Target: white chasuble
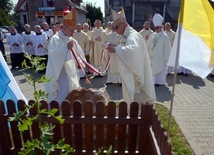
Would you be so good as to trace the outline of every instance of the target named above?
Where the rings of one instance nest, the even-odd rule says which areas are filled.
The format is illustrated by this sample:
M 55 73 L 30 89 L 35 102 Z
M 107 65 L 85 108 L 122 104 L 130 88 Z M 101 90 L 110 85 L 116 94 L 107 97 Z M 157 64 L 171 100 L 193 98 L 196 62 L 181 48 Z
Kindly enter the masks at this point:
M 118 63 L 118 67 L 121 77 L 122 82 L 123 98 L 126 102 L 130 104 L 131 102 L 136 101 L 140 103 L 148 101 L 150 102 L 154 101 L 156 97 L 155 96 L 154 84 L 152 78 L 152 74 L 151 65 L 146 48 L 145 42 L 139 33 L 129 26 L 125 29 L 125 31 L 119 45 L 115 48 L 117 61 Z
M 171 50 L 171 44 L 169 38 L 164 32 L 164 31 L 159 32 L 161 33 L 156 33 L 156 32 L 151 35 L 148 41 L 147 47 L 148 49 L 148 53 L 150 57 L 150 60 L 152 65 L 152 69 L 153 75 L 157 74 L 165 70 L 166 67 L 168 62 L 169 57 Z
M 53 100 L 57 100 L 60 103 L 64 100 L 71 91 L 75 89 L 81 88 L 80 84 L 79 83 L 79 79 L 77 65 L 71 52 L 67 47 L 67 43 L 71 41 L 72 39 L 75 43 L 73 49 L 74 51 L 84 55 L 80 47 L 76 41 L 71 37 L 69 37 L 65 36 L 63 32 L 61 30 L 60 32 L 53 36 L 50 41 L 48 48 L 48 58 L 49 56 L 46 72 L 46 77 L 48 78 L 52 78 L 50 82 L 45 84 L 45 92 L 49 94 L 48 97 L 47 101 L 49 102 Z

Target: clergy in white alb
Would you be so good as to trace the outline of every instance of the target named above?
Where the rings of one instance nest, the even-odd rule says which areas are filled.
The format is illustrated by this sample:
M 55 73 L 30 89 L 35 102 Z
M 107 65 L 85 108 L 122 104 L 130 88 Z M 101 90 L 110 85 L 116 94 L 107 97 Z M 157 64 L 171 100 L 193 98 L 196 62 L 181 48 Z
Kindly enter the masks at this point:
M 145 40 L 146 45 L 150 36 L 153 32 L 153 30 L 151 30 L 150 26 L 150 22 L 148 21 L 146 21 L 143 26 L 145 27 L 139 32 L 144 40 Z
M 22 39 L 24 46 L 24 51 L 28 54 L 32 56 L 35 56 L 35 50 L 34 48 L 32 38 L 34 34 L 35 36 L 35 33 L 34 32 L 30 30 L 30 26 L 29 24 L 25 24 L 24 29 L 25 27 L 25 31 L 23 32 L 22 33 Z M 30 64 L 26 59 L 28 65 Z
M 171 28 L 171 24 L 168 22 L 166 22 L 165 25 L 164 29 L 165 27 L 165 31 L 164 31 L 168 36 L 170 40 L 171 46 L 172 47 L 174 42 L 175 36 L 175 30 L 174 32 Z
M 22 63 L 24 59 L 24 55 L 22 47 L 22 39 L 21 35 L 17 32 L 16 31 L 14 27 L 10 27 L 10 29 L 9 27 L 10 33 L 11 34 L 7 35 L 6 39 L 8 44 L 10 48 L 11 65 L 13 67 L 10 69 L 14 69 L 18 66 L 20 68 L 22 67 Z
M 115 83 L 121 83 L 121 80 L 117 65 L 115 53 L 111 53 L 111 59 L 109 67 L 107 74 L 106 84 Z M 109 43 L 117 45 L 120 43 L 121 36 L 117 34 L 117 33 L 113 26 L 111 26 L 111 31 L 108 33 L 106 35 L 103 40 L 104 48 L 106 48 L 106 47 Z M 105 53 L 109 56 L 108 51 L 109 50 L 105 49 Z
M 61 29 L 60 28 L 59 24 L 52 24 L 52 31 L 53 33 L 49 38 L 46 44 L 45 49 L 48 50 L 48 46 L 50 41 L 50 38 L 57 33 L 59 33 L 57 32 Z
M 41 31 L 45 33 L 47 36 L 48 41 L 49 39 L 53 34 L 53 32 L 51 28 L 50 30 L 48 23 L 47 22 L 43 22 L 42 25 L 42 30 Z
M 105 31 L 105 34 L 107 34 L 112 31 L 111 25 L 112 23 L 112 21 L 108 21 L 107 24 L 107 26 L 104 31 Z
M 166 22 L 164 27 L 165 29 L 165 31 L 164 31 L 168 36 L 170 40 L 171 46 L 172 48 L 174 41 L 175 37 L 175 33 L 171 28 L 171 24 L 168 22 Z M 172 74 L 170 73 L 174 72 L 174 67 L 172 67 L 168 66 L 167 69 L 168 74 Z
M 72 37 L 78 42 L 84 53 L 90 50 L 90 45 L 89 47 L 90 43 L 89 45 L 89 39 L 86 33 L 84 31 L 83 33 L 82 26 L 79 22 L 79 24 L 77 24 L 76 29 Z
M 35 33 L 36 31 L 35 35 L 33 35 L 32 39 L 35 52 L 35 55 L 38 56 L 47 56 L 47 50 L 45 48 L 47 41 L 47 35 L 43 32 L 41 31 L 41 27 L 38 25 L 36 25 L 35 28 Z
M 87 53 L 90 49 L 90 43 L 87 35 L 84 31 L 83 33 L 82 26 L 79 22 L 76 26 L 76 29 L 72 37 L 77 41 L 81 48 L 84 53 L 84 58 L 86 54 L 86 51 Z M 82 70 L 81 68 L 79 71 L 79 75 L 81 79 L 82 78 L 86 76 L 85 75 L 83 71 Z
M 91 63 L 91 59 L 92 49 L 91 34 L 91 30 L 90 32 L 88 23 L 84 23 L 83 26 L 83 33 L 84 31 L 87 35 L 89 42 L 89 51 L 86 51 L 85 55 L 87 62 Z
M 48 57 L 47 49 L 45 47 L 47 43 L 48 39 L 47 41 L 47 37 L 46 33 L 45 33 L 41 31 L 41 27 L 38 25 L 36 25 L 35 28 L 35 35 L 33 35 L 32 39 L 35 52 L 35 56 L 43 58 L 46 58 L 40 62 L 45 64 L 45 66 L 47 65 Z M 41 73 L 45 73 L 45 69 L 41 71 Z
M 103 46 L 102 43 L 103 39 L 105 36 L 105 32 L 101 26 L 101 22 L 100 20 L 96 20 L 95 22 L 95 26 L 96 26 L 94 30 L 91 33 L 92 48 L 92 62 L 95 68 L 97 69 L 101 66 L 100 71 L 103 71 L 105 67 L 106 61 L 106 59 L 104 55 L 102 63 L 101 61 L 101 55 L 103 50 Z M 105 75 L 104 73 L 102 76 Z

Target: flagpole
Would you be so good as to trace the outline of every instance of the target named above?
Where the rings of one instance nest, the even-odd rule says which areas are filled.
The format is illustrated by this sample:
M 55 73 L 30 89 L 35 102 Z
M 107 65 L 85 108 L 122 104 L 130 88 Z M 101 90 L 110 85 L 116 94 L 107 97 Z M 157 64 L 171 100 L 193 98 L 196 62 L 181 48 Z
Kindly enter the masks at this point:
M 170 136 L 170 128 L 171 122 L 172 112 L 174 99 L 175 91 L 175 87 L 177 76 L 177 71 L 179 66 L 178 65 L 180 54 L 180 43 L 182 30 L 183 22 L 183 18 L 184 2 L 186 0 L 181 0 L 181 6 L 179 18 L 179 22 L 177 30 L 178 36 L 176 51 L 175 64 L 174 73 L 173 80 L 173 84 L 171 96 L 170 110 L 169 117 L 168 125 L 167 134 L 168 140 Z
M 182 24 L 179 24 L 178 27 L 178 42 L 176 52 L 175 68 L 174 69 L 173 84 L 171 96 L 170 110 L 169 117 L 168 125 L 167 134 L 168 139 L 170 135 L 170 127 L 171 121 L 172 111 L 174 99 L 175 92 L 174 94 L 175 90 L 175 86 L 177 77 L 177 72 L 179 65 L 178 67 L 178 62 L 180 54 L 180 38 L 181 34 Z

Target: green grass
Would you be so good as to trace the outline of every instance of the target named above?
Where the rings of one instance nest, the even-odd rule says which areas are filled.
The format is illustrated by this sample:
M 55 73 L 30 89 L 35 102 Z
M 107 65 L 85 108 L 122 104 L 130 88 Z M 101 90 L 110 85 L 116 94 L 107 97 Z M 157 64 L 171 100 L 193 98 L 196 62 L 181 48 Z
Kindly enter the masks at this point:
M 173 117 L 171 117 L 170 134 L 170 139 L 172 146 L 172 151 L 178 155 L 193 155 L 194 153 L 187 141 L 185 137 L 180 129 L 178 125 L 175 121 Z M 164 131 L 167 131 L 168 125 L 169 113 L 169 109 L 166 107 L 160 104 L 155 104 L 155 109 L 161 121 L 161 123 L 164 127 Z

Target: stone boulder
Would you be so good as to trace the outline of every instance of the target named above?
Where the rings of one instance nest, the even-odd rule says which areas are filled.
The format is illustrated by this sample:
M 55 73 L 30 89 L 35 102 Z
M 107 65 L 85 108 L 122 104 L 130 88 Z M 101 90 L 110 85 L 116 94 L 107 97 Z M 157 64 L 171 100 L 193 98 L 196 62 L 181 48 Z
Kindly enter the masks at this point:
M 101 101 L 107 105 L 110 100 L 110 98 L 105 88 L 97 89 L 92 88 L 86 89 L 87 88 L 83 88 L 75 90 L 74 90 L 68 94 L 68 95 L 65 100 L 67 100 L 71 103 L 72 103 L 77 100 L 78 100 L 83 104 L 82 108 L 83 106 L 84 108 L 84 103 L 89 100 L 93 103 L 93 112 L 95 112 L 96 103 L 99 101 Z

